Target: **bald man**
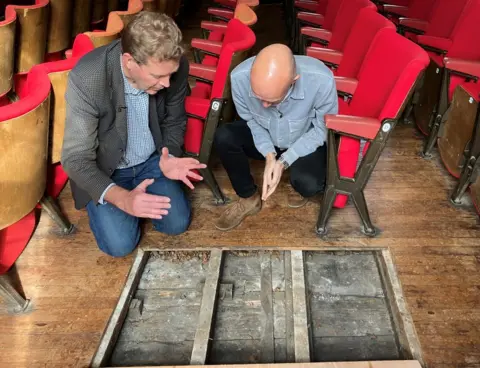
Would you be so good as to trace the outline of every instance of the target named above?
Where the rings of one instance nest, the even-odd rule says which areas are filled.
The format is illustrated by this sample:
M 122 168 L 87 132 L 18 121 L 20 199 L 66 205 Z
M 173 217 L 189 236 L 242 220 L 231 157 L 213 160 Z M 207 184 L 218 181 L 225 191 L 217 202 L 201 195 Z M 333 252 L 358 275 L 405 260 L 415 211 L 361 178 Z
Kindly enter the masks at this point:
M 239 200 L 224 212 L 215 224 L 218 229 L 226 231 L 232 229 L 241 223 L 247 216 L 256 214 L 261 210 L 262 202 L 267 200 L 275 191 L 285 170 L 290 170 L 290 188 L 288 198 L 288 207 L 299 208 L 305 205 L 308 200 L 324 190 L 326 173 L 326 129 L 324 118 L 325 114 L 338 114 L 338 104 L 336 87 L 332 72 L 320 61 L 306 56 L 294 56 L 289 48 L 280 44 L 274 44 L 265 48 L 255 57 L 248 59 L 235 68 L 231 73 L 232 95 L 238 114 L 242 120 L 220 126 L 216 132 L 215 141 L 216 149 L 238 196 Z M 255 183 L 250 171 L 249 158 L 266 161 L 261 192 Z

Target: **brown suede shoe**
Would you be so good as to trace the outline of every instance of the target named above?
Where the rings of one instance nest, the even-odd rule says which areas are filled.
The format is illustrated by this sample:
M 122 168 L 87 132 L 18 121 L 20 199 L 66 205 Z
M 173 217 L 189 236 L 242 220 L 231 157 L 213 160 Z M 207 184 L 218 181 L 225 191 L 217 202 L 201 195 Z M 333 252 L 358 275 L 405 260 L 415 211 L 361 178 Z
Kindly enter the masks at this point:
M 288 207 L 293 208 L 300 208 L 304 206 L 308 201 L 308 199 L 303 197 L 297 192 L 295 190 L 290 184 L 287 185 L 288 189 Z
M 223 231 L 227 231 L 232 229 L 239 225 L 247 216 L 255 215 L 261 210 L 262 206 L 262 201 L 258 190 L 252 197 L 248 198 L 241 198 L 237 201 L 232 204 L 221 216 L 215 224 L 216 228 Z

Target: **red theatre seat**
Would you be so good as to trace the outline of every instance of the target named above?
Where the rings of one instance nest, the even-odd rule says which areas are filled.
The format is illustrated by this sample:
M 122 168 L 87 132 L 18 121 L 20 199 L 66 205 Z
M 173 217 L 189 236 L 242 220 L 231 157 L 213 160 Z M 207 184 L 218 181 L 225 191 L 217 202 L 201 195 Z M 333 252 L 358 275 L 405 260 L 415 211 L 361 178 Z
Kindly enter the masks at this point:
M 218 58 L 218 64 L 213 66 L 191 63 L 190 68 L 190 76 L 196 80 L 196 84 L 191 93 L 186 99 L 186 108 L 188 119 L 185 140 L 185 150 L 188 156 L 196 157 L 203 163 L 208 164 L 216 128 L 221 121 L 231 121 L 234 116 L 234 107 L 231 95 L 230 78 L 230 72 L 247 57 L 249 51 L 254 45 L 256 41 L 255 35 L 251 29 L 237 19 L 233 19 L 228 23 L 228 27 L 223 44 L 216 47 Z M 225 199 L 211 171 L 208 167 L 201 172 L 207 184 L 211 189 L 218 203 L 225 203 Z M 203 51 L 209 48 L 204 46 Z
M 16 162 L 13 166 L 25 166 L 25 164 L 33 164 L 35 168 L 35 173 L 19 178 L 19 183 L 25 186 L 17 188 L 6 183 L 4 187 L 0 184 L 1 191 L 8 194 L 14 191 L 23 191 L 19 195 L 30 197 L 29 189 L 34 188 L 36 192 L 27 204 L 12 204 L 8 197 L 0 199 L 0 288 L 14 307 L 14 311 L 19 312 L 23 311 L 28 303 L 9 282 L 9 278 L 5 274 L 10 269 L 27 245 L 36 225 L 35 209 L 38 205 L 39 199 L 44 208 L 62 228 L 65 234 L 71 232 L 72 226 L 62 214 L 51 197 L 56 198 L 68 179 L 60 164 L 51 159 L 49 164 L 47 160 L 48 127 L 41 131 L 35 131 L 35 137 L 30 137 L 35 143 L 28 142 L 28 135 L 24 138 L 20 135 L 21 131 L 29 127 L 20 128 L 18 135 L 12 133 L 17 130 L 15 123 L 33 124 L 38 127 L 42 123 L 49 124 L 49 115 L 54 125 L 58 119 L 62 124 L 62 108 L 64 101 L 63 97 L 66 86 L 66 78 L 61 78 L 65 73 L 72 69 L 81 56 L 93 49 L 93 45 L 88 37 L 80 34 L 75 40 L 73 47 L 73 55 L 71 59 L 35 65 L 28 74 L 18 102 L 0 108 L 0 141 L 7 138 L 2 130 L 2 124 L 9 126 L 11 145 L 12 152 L 23 152 L 16 156 Z M 10 167 L 12 156 L 8 154 L 2 155 L 6 160 L 0 163 L 0 173 L 8 172 L 12 175 Z M 55 149 L 57 138 L 63 141 L 63 131 L 54 126 L 52 137 L 52 149 Z M 52 93 L 54 97 L 57 92 L 57 98 L 48 98 Z M 37 144 L 38 148 L 41 152 L 34 151 Z
M 327 223 L 334 201 L 339 208 L 345 204 L 344 195 L 350 195 L 362 220 L 364 233 L 370 236 L 376 236 L 376 231 L 370 219 L 363 191 L 374 168 L 412 92 L 421 72 L 425 69 L 429 61 L 428 54 L 418 46 L 395 32 L 378 32 L 365 58 L 358 77 L 358 85 L 349 103 L 341 101 L 339 108 L 339 115 L 327 115 L 325 119 L 328 130 L 328 167 L 327 184 L 317 224 L 317 233 L 324 236 L 327 232 Z M 367 140 L 362 161 L 357 169 L 360 153 L 360 140 Z M 341 135 L 338 145 L 336 134 Z M 341 82 L 336 89 L 342 89 Z
M 8 304 L 12 306 L 15 312 L 23 312 L 28 305 L 28 301 L 21 296 L 12 285 L 6 273 L 12 266 L 25 248 L 33 232 L 35 225 L 35 208 L 45 191 L 48 137 L 48 122 L 50 91 L 50 81 L 44 70 L 40 68 L 33 68 L 28 74 L 21 99 L 10 105 L 0 107 L 0 168 L 0 174 L 2 178 L 0 182 L 0 290 L 7 300 Z
M 328 66 L 333 69 L 334 74 L 338 76 L 357 79 L 360 68 L 373 40 L 379 31 L 385 31 L 395 32 L 395 25 L 383 16 L 376 12 L 374 12 L 367 8 L 361 10 L 348 36 L 343 52 L 325 48 L 311 47 L 307 48 L 307 55 L 318 59 L 322 61 Z
M 293 46 L 292 44 L 294 50 L 300 50 L 301 42 L 301 27 L 308 26 L 316 28 L 321 28 L 330 31 L 332 31 L 335 22 L 339 11 L 341 6 L 344 1 L 348 2 L 351 0 L 328 0 L 328 2 L 324 13 L 310 12 L 299 12 L 296 14 L 294 31 L 293 40 Z M 319 3 L 319 9 L 322 5 Z
M 393 21 L 398 24 L 400 18 L 405 18 L 416 19 L 420 20 L 425 21 L 429 19 L 433 9 L 436 4 L 439 0 L 411 0 L 407 6 L 388 4 L 383 4 L 383 12 L 387 17 Z
M 452 33 L 449 38 L 440 38 L 423 35 L 418 37 L 419 44 L 429 52 L 431 62 L 426 74 L 423 89 L 419 90 L 419 101 L 414 107 L 415 120 L 420 130 L 428 136 L 427 143 L 423 151 L 424 156 L 428 157 L 435 143 L 442 119 L 447 110 L 456 87 L 461 83 L 469 82 L 475 84 L 478 80 L 478 71 L 475 66 L 480 60 L 480 32 L 478 26 L 478 22 L 480 18 L 480 0 L 469 0 Z M 449 59 L 449 68 L 444 67 Z
M 343 1 L 340 7 L 334 24 L 331 31 L 313 27 L 301 27 L 301 49 L 302 53 L 306 54 L 306 48 L 313 42 L 312 46 L 325 47 L 339 51 L 343 51 L 346 41 L 355 22 L 358 17 L 361 10 L 365 8 L 375 12 L 377 7 L 369 0 L 352 0 L 348 1 Z

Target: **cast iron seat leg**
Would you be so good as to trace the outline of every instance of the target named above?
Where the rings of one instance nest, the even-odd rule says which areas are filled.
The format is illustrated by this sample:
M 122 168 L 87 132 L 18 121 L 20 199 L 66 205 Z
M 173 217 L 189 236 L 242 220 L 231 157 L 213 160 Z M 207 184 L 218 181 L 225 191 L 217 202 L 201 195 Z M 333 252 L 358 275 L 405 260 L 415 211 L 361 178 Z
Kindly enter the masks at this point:
M 28 308 L 30 304 L 29 300 L 24 298 L 15 288 L 12 283 L 8 274 L 0 275 L 0 295 L 6 302 L 10 312 L 14 314 L 19 314 L 25 312 Z
M 215 202 L 217 205 L 221 205 L 226 204 L 227 200 L 222 191 L 211 169 L 207 167 L 208 168 L 202 169 L 201 168 L 200 172 L 203 177 L 205 182 L 208 186 L 212 192 L 214 196 Z
M 349 195 L 353 200 L 363 224 L 363 232 L 368 236 L 377 236 L 377 231 L 371 221 L 363 191 L 393 130 L 397 123 L 396 119 L 385 119 L 382 123 L 380 128 L 375 138 L 370 141 L 370 145 L 355 175 L 355 179 L 349 178 L 340 178 L 337 157 L 337 147 L 335 139 L 335 131 L 329 129 L 328 134 L 327 186 L 327 189 L 323 198 L 316 231 L 320 235 L 326 235 L 327 231 L 326 226 L 336 194 L 340 194 Z M 365 139 L 365 137 L 350 135 L 357 139 Z M 339 132 L 346 136 L 347 134 Z
M 328 154 L 327 165 L 327 182 L 326 189 L 323 196 L 319 215 L 316 227 L 316 233 L 321 236 L 326 235 L 327 231 L 327 222 L 331 212 L 336 196 L 336 183 L 339 179 L 339 171 L 336 156 L 336 146 L 335 133 L 329 129 L 328 134 L 328 141 L 327 150 Z
M 368 208 L 364 195 L 363 191 L 358 190 L 351 194 L 351 198 L 352 198 L 356 208 L 363 223 L 363 233 L 368 236 L 374 237 L 376 234 L 376 230 L 372 223 L 369 215 Z
M 40 201 L 42 207 L 48 214 L 57 224 L 61 229 L 63 235 L 68 235 L 72 233 L 74 229 L 74 227 L 65 216 L 60 209 L 52 197 L 44 195 Z

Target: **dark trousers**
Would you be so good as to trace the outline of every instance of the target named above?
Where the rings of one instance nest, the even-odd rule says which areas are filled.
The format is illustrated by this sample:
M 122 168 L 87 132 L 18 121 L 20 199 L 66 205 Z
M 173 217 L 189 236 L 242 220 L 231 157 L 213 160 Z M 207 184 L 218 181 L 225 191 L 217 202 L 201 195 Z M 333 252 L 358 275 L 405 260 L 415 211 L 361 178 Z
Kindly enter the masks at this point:
M 215 147 L 223 165 L 225 168 L 235 191 L 239 197 L 246 198 L 250 197 L 256 192 L 257 188 L 250 171 L 249 158 L 260 160 L 265 160 L 262 154 L 256 149 L 250 129 L 245 121 L 241 120 L 219 126 L 215 135 Z M 296 160 L 289 168 L 290 174 L 290 182 L 293 188 L 301 195 L 306 198 L 312 197 L 318 193 L 323 192 L 325 186 L 326 170 L 326 143 L 311 154 Z M 279 155 L 282 151 L 277 148 L 277 152 Z

